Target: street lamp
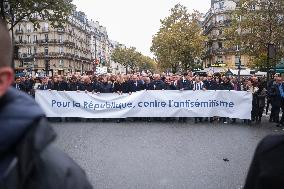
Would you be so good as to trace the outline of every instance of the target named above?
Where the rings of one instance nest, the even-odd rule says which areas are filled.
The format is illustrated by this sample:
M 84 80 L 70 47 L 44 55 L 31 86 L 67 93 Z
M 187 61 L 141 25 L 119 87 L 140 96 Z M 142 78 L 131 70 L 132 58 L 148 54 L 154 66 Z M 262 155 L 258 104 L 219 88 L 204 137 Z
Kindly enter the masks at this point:
M 276 57 L 276 52 L 275 45 L 272 43 L 268 43 L 267 50 L 267 80 L 271 79 L 270 78 L 269 76 L 270 64 L 270 59 L 272 59 Z
M 237 55 L 238 53 L 235 64 L 237 66 L 238 70 L 238 79 L 240 83 L 240 78 L 241 64 L 241 56 L 240 47 L 241 46 L 237 45 L 237 53 L 238 51 Z

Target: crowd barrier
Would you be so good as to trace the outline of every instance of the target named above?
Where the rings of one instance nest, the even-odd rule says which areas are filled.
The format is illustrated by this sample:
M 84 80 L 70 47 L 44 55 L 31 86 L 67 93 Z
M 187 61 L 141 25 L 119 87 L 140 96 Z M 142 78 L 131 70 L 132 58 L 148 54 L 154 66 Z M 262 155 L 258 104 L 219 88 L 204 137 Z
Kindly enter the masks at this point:
M 37 90 L 35 94 L 35 99 L 46 113 L 47 117 L 70 117 L 93 118 L 116 118 L 139 117 L 211 117 L 215 116 L 224 117 L 244 119 L 251 119 L 252 101 L 252 95 L 250 92 L 242 91 L 141 91 L 130 94 L 124 94 L 120 95 L 115 93 L 94 94 L 90 92 L 86 93 L 83 91 L 79 92 L 75 91 L 51 91 Z

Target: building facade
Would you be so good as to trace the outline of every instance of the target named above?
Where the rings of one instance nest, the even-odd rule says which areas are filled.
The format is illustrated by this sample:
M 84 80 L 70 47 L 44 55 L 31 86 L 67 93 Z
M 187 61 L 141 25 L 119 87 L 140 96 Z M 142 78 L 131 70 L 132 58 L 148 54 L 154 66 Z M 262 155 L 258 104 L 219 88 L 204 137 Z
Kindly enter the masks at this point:
M 203 34 L 208 38 L 206 42 L 206 50 L 203 57 L 203 63 L 204 67 L 214 67 L 233 68 L 237 68 L 237 64 L 241 59 L 241 67 L 246 67 L 249 63 L 250 57 L 246 55 L 240 53 L 240 49 L 237 45 L 232 48 L 226 48 L 224 44 L 227 39 L 225 38 L 224 33 L 225 28 L 230 27 L 232 19 L 232 12 L 236 9 L 238 0 L 211 0 L 211 7 L 205 16 L 203 24 Z
M 91 37 L 89 33 L 87 18 L 84 13 L 75 11 L 68 19 L 68 21 L 63 28 L 52 28 L 49 21 L 40 21 L 40 28 L 36 30 L 31 22 L 27 21 L 23 21 L 18 24 L 14 30 L 15 52 L 15 70 L 23 70 L 33 75 L 35 74 L 44 75 L 48 71 L 48 75 L 62 75 L 71 74 L 77 72 L 82 72 L 80 73 L 91 71 L 91 54 L 90 41 Z
M 114 72 L 112 65 L 111 55 L 116 45 L 108 37 L 106 28 L 100 25 L 98 21 L 88 20 L 84 12 L 73 11 L 72 15 L 69 16 L 68 21 L 63 28 L 53 28 L 48 21 L 39 20 L 40 29 L 35 29 L 30 21 L 22 21 L 15 26 L 14 33 L 15 51 L 14 55 L 15 61 L 15 68 L 17 72 L 25 72 L 29 75 L 37 75 L 42 76 L 47 74 L 50 75 L 70 75 L 77 72 L 91 74 L 95 72 L 97 67 L 107 67 L 110 72 Z M 117 65 L 116 65 L 115 69 L 122 67 Z

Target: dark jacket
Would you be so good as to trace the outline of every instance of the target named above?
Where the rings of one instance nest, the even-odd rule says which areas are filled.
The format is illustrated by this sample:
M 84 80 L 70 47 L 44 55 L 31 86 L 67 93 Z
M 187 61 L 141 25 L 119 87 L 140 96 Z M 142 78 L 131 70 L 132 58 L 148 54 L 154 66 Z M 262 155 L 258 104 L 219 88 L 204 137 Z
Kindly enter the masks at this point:
M 92 83 L 86 84 L 88 83 L 82 83 L 79 89 L 81 91 L 86 91 L 90 92 L 94 91 L 93 86 L 93 84 Z
M 69 90 L 68 83 L 65 81 L 60 81 L 58 84 L 58 91 L 68 91 Z
M 271 102 L 272 106 L 280 107 L 281 105 L 282 100 L 281 99 L 281 95 L 279 89 L 279 84 L 274 84 L 273 86 L 272 84 L 270 91 L 269 90 L 269 95 L 271 99 Z M 282 87 L 284 86 L 281 83 Z
M 165 83 L 161 80 L 155 80 L 151 82 L 149 88 L 151 88 L 147 90 L 160 90 L 165 89 Z
M 230 82 L 225 82 L 221 83 L 221 90 L 234 90 L 233 84 Z
M 188 90 L 192 90 L 193 88 L 192 82 L 189 80 L 185 79 L 182 79 L 178 80 L 177 84 L 177 88 L 180 90 L 181 89 Z
M 214 80 L 208 80 L 204 81 L 204 86 L 206 89 L 207 90 L 218 90 L 217 82 Z
M 69 87 L 69 91 L 76 91 L 81 89 L 82 87 L 82 83 L 78 82 L 72 82 L 70 83 L 68 89 Z
M 258 108 L 262 108 L 265 107 L 266 92 L 266 90 L 264 89 L 260 89 L 256 92 L 257 98 L 257 106 Z
M 38 89 L 41 90 L 46 90 L 53 89 L 53 86 L 49 81 L 48 84 L 44 84 L 40 85 Z
M 108 82 L 99 82 L 98 86 L 99 85 L 98 89 L 99 88 L 98 92 L 103 93 L 112 93 L 113 91 L 113 84 Z
M 277 136 L 269 136 L 262 140 L 258 146 L 254 155 L 247 177 L 244 189 L 283 189 L 284 183 L 284 165 L 283 161 L 284 153 L 284 135 L 279 135 Z
M 0 189 L 59 189 L 63 188 L 86 189 L 92 188 L 86 178 L 84 171 L 70 158 L 65 153 L 61 152 L 51 145 L 56 136 L 53 130 L 46 121 L 44 117 L 44 113 L 35 102 L 32 98 L 12 88 L 0 99 Z
M 15 88 L 22 91 L 27 92 L 27 88 L 25 84 L 21 82 L 18 84 L 15 83 L 13 84 L 14 88 Z
M 129 81 L 129 92 L 135 92 L 140 91 L 144 89 L 143 82 L 140 80 L 136 81 Z
M 52 89 L 53 90 L 59 91 L 59 82 L 53 82 Z
M 177 90 L 177 86 L 174 85 L 174 83 L 165 83 L 165 90 Z

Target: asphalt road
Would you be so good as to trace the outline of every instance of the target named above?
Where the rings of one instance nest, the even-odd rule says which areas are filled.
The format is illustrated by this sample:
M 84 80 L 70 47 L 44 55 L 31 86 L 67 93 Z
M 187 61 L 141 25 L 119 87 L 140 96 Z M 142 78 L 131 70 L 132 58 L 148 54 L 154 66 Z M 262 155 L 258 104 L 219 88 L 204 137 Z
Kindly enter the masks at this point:
M 279 134 L 284 133 L 284 131 L 266 123 L 259 125 L 249 126 L 242 124 L 213 124 L 205 123 L 201 124 L 170 122 L 153 122 L 149 123 L 145 122 L 126 122 L 122 123 L 108 122 L 101 122 L 97 121 L 92 123 L 57 123 L 53 125 L 58 134 L 56 145 L 65 151 L 81 165 L 85 169 L 90 180 L 96 189 L 209 189 L 236 189 L 242 187 L 255 149 L 258 142 L 265 136 L 269 134 Z M 227 163 L 222 159 L 228 159 Z

